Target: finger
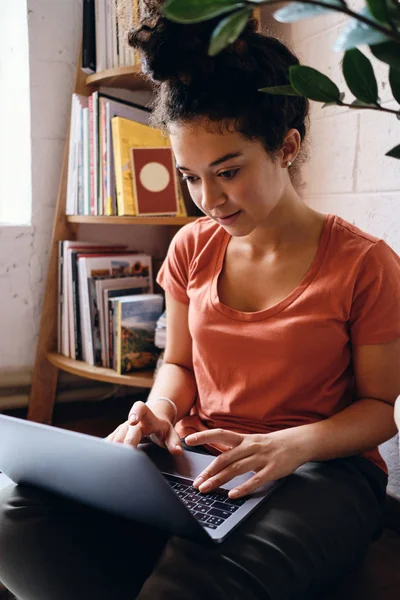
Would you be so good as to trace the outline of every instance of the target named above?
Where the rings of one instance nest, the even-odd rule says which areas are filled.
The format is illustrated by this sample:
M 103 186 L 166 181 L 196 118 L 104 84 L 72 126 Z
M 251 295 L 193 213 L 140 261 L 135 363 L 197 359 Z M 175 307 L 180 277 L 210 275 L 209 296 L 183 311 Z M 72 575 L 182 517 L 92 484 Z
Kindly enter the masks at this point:
M 243 438 L 243 434 L 236 433 L 228 430 L 225 430 L 221 428 L 217 428 L 188 435 L 185 439 L 185 443 L 189 445 L 194 446 L 208 443 L 209 442 L 219 442 L 224 444 L 227 446 L 237 446 L 241 442 Z
M 125 445 L 129 445 L 135 447 L 137 447 L 141 440 L 143 436 L 143 433 L 142 428 L 140 424 L 133 426 L 128 426 L 128 431 L 127 431 L 125 436 L 124 443 Z
M 179 455 L 183 452 L 182 448 L 182 444 L 179 436 L 172 425 L 169 430 L 165 440 L 165 444 L 170 453 L 174 455 Z
M 131 410 L 129 415 L 128 420 L 129 425 L 135 425 L 140 422 L 142 429 L 143 435 L 149 435 L 155 432 L 159 425 L 159 420 L 145 403 L 139 401 L 134 404 Z
M 127 423 L 125 422 L 117 427 L 117 429 L 113 432 L 111 441 L 114 442 L 118 442 L 120 443 L 124 440 L 127 428 Z
M 265 467 L 259 471 L 252 477 L 245 482 L 245 483 L 238 486 L 229 491 L 229 497 L 234 499 L 249 495 L 255 491 L 264 484 L 268 482 L 273 480 L 269 467 Z
M 251 471 L 255 471 L 256 469 L 254 462 L 254 456 L 250 457 L 246 457 L 231 464 L 226 468 L 208 479 L 204 482 L 196 485 L 201 493 L 209 492 L 232 480 L 235 477 Z
M 107 441 L 111 441 L 109 442 L 115 441 L 115 438 L 118 432 L 122 426 L 124 424 L 121 424 L 105 438 L 106 440 Z
M 232 449 L 222 453 L 205 469 L 197 476 L 193 483 L 194 487 L 198 488 L 202 483 L 233 465 L 246 457 L 254 455 L 254 453 L 250 445 L 239 444 L 239 445 Z

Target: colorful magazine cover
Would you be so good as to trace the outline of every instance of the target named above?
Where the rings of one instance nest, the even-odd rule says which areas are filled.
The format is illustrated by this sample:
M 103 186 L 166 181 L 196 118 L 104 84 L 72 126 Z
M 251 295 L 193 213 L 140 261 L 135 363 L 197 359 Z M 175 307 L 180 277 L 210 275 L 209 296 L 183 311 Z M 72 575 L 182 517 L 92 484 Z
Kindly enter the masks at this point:
M 146 369 L 155 367 L 160 351 L 154 343 L 156 324 L 163 311 L 163 296 L 159 294 L 143 294 L 119 299 L 116 303 L 116 318 L 115 322 L 116 332 L 116 349 L 117 359 L 116 364 L 118 373 L 125 374 L 138 370 Z

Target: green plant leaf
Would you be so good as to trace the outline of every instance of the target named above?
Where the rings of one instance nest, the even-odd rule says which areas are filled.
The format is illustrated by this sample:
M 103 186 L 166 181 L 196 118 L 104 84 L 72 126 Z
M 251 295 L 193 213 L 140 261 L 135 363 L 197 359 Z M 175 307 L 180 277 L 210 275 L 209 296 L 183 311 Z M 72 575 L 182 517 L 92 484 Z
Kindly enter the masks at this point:
M 354 48 L 360 45 L 366 44 L 370 45 L 379 44 L 385 42 L 389 39 L 384 33 L 374 30 L 368 25 L 353 18 L 347 22 L 336 41 L 334 45 L 334 51 L 342 51 Z M 359 12 L 373 21 L 377 22 L 371 14 L 368 8 L 366 6 Z
M 331 9 L 320 6 L 298 2 L 294 2 L 276 11 L 273 16 L 278 22 L 285 23 L 290 23 L 314 17 L 330 11 Z M 342 6 L 344 5 L 339 0 L 325 0 L 325 5 Z
M 392 157 L 395 158 L 400 159 L 400 143 L 399 145 L 393 148 L 388 153 L 387 151 L 386 156 Z
M 301 65 L 294 65 L 289 68 L 290 81 L 293 88 L 301 95 L 318 102 L 337 102 L 340 98 L 340 92 L 336 84 L 323 74 L 313 68 Z
M 235 0 L 167 0 L 161 8 L 161 10 L 168 19 L 180 23 L 194 23 L 208 20 L 215 17 L 244 7 L 246 3 Z
M 280 86 L 276 86 L 261 88 L 258 91 L 267 93 L 275 95 L 281 95 L 298 96 L 300 95 L 296 90 L 295 91 L 291 85 L 284 85 Z
M 386 63 L 395 68 L 400 69 L 400 44 L 391 41 L 380 44 L 370 46 L 370 49 L 374 56 L 381 61 Z
M 386 0 L 366 0 L 366 3 L 373 17 L 377 20 L 381 22 L 387 23 L 389 16 L 389 8 Z
M 378 99 L 378 86 L 372 65 L 369 59 L 358 49 L 354 48 L 346 51 L 343 59 L 342 68 L 345 79 L 348 86 L 353 95 L 358 99 L 366 103 L 375 103 Z
M 228 16 L 220 21 L 220 22 L 214 30 L 211 39 L 208 51 L 209 56 L 215 56 L 228 45 L 234 42 L 239 36 L 245 27 L 252 12 L 252 8 L 245 8 Z
M 376 108 L 376 104 L 372 103 L 368 103 L 358 99 L 355 99 L 351 104 L 352 106 L 362 108 Z
M 389 80 L 393 96 L 398 103 L 400 104 L 400 70 L 391 67 L 389 71 Z
M 333 106 L 340 105 L 341 101 L 342 103 L 345 97 L 345 93 L 343 92 L 341 92 L 339 98 L 339 100 L 334 102 L 328 102 L 323 104 L 322 109 L 328 107 Z

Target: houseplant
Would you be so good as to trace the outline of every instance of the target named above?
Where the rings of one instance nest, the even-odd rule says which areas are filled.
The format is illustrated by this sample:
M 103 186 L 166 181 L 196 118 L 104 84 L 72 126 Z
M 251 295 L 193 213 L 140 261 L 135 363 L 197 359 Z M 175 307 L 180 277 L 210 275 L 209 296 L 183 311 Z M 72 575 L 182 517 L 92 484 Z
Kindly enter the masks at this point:
M 393 118 L 400 119 L 400 107 L 390 108 L 382 106 L 378 94 L 377 82 L 371 61 L 358 47 L 367 45 L 377 59 L 389 65 L 389 81 L 394 100 L 400 105 L 400 0 L 366 0 L 365 6 L 358 12 L 351 9 L 345 0 L 305 0 L 301 2 L 293 2 L 274 12 L 274 19 L 284 23 L 290 23 L 334 11 L 347 15 L 348 19 L 334 46 L 334 50 L 344 51 L 342 66 L 344 78 L 355 100 L 349 102 L 344 101 L 345 95 L 332 80 L 322 73 L 311 67 L 303 65 L 292 66 L 289 73 L 290 83 L 284 82 L 280 86 L 261 88 L 260 92 L 285 95 L 301 95 L 317 102 L 323 103 L 323 107 L 335 105 L 344 106 L 354 110 L 372 110 L 394 114 Z M 181 23 L 195 23 L 222 16 L 214 30 L 210 39 L 209 54 L 214 55 L 236 40 L 244 28 L 255 6 L 281 4 L 281 0 L 167 0 L 162 8 L 166 18 Z M 400 159 L 400 144 L 386 152 L 387 156 Z

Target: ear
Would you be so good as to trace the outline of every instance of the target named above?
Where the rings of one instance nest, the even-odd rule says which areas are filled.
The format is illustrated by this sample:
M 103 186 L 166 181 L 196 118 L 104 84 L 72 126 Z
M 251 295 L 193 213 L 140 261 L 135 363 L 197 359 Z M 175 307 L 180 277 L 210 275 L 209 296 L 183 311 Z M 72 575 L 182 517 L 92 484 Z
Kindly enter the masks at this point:
M 293 163 L 299 152 L 301 145 L 301 139 L 299 131 L 296 129 L 291 129 L 286 133 L 280 155 L 282 163 L 282 167 L 287 167 L 289 163 Z

